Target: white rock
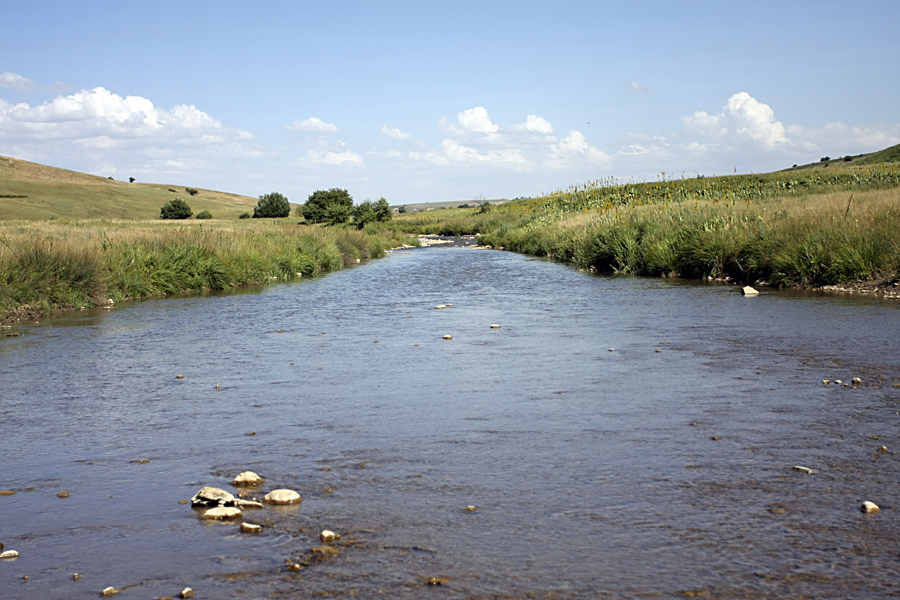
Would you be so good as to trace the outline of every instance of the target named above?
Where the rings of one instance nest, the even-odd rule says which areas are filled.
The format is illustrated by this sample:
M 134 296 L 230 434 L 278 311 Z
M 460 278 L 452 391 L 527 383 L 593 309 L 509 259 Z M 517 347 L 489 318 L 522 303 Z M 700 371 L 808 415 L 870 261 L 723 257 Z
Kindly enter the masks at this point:
M 813 470 L 807 467 L 796 465 L 792 467 L 793 469 L 807 474 L 813 474 Z
M 266 480 L 250 470 L 239 474 L 233 481 L 233 485 L 237 486 L 248 485 L 253 485 L 260 484 Z
M 17 551 L 13 550 L 10 550 L 0 553 L 0 559 L 14 559 L 16 558 L 20 555 Z
M 299 503 L 302 501 L 300 494 L 292 490 L 286 489 L 276 489 L 267 494 L 264 498 L 265 501 L 274 504 L 286 504 Z
M 186 587 L 178 594 L 179 598 L 185 599 L 186 598 L 190 598 L 194 597 L 194 592 L 191 588 L 187 587 Z
M 265 506 L 260 502 L 255 501 L 251 500 L 237 499 L 235 502 L 236 507 L 243 509 L 250 508 L 257 509 L 261 509 Z
M 205 506 L 209 507 L 220 506 L 233 506 L 235 499 L 233 495 L 221 489 L 210 487 L 204 487 L 195 494 L 191 501 L 191 506 Z
M 111 597 L 119 593 L 121 591 L 114 587 L 110 586 L 101 591 L 101 597 Z
M 828 385 L 830 384 L 830 380 L 826 379 L 823 379 L 822 382 L 824 385 Z
M 331 542 L 340 540 L 340 535 L 332 531 L 328 530 L 323 530 L 320 535 L 322 542 Z
M 874 503 L 870 501 L 866 501 L 862 503 L 861 508 L 862 512 L 867 513 L 876 513 L 880 511 L 880 507 Z
M 443 336 L 443 339 L 447 340 L 451 340 L 452 338 L 452 336 L 448 334 Z
M 438 305 L 432 308 L 434 309 L 441 310 L 441 309 L 445 309 L 448 307 L 445 305 Z
M 494 323 L 493 325 L 492 323 L 490 327 L 493 329 L 496 329 L 501 328 L 501 325 Z
M 841 385 L 843 383 L 842 380 L 835 380 L 834 384 L 835 383 L 837 385 Z
M 239 508 L 221 506 L 207 510 L 203 515 L 204 518 L 219 519 L 230 519 L 242 516 L 242 512 Z
M 862 383 L 862 379 L 858 377 L 854 377 L 851 382 L 853 383 L 851 384 L 857 385 Z
M 755 296 L 759 295 L 759 291 L 750 286 L 746 286 L 742 288 L 743 295 L 748 296 Z
M 259 525 L 243 522 L 241 525 L 241 533 L 258 533 L 262 531 L 263 527 Z

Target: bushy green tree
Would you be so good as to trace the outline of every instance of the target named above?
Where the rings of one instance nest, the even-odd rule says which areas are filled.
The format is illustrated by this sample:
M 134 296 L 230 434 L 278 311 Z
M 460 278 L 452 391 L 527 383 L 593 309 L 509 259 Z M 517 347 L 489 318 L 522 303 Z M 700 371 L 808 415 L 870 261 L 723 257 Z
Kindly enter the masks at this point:
M 388 202 L 382 197 L 376 203 L 368 200 L 354 207 L 352 214 L 354 222 L 358 229 L 363 229 L 367 223 L 376 222 L 383 222 L 391 219 L 392 213 Z
M 375 216 L 377 221 L 384 222 L 391 220 L 393 214 L 389 204 L 385 198 L 381 197 L 375 204 Z
M 184 201 L 180 199 L 173 199 L 161 207 L 161 219 L 187 219 L 192 215 L 192 211 L 189 205 Z
M 277 192 L 272 192 L 267 194 L 261 195 L 253 213 L 253 218 L 277 218 L 288 217 L 290 214 L 290 204 L 287 197 Z
M 326 191 L 318 190 L 310 195 L 303 207 L 303 215 L 307 222 L 316 223 L 339 224 L 348 221 L 353 210 L 353 199 L 347 190 L 336 188 L 332 188 Z

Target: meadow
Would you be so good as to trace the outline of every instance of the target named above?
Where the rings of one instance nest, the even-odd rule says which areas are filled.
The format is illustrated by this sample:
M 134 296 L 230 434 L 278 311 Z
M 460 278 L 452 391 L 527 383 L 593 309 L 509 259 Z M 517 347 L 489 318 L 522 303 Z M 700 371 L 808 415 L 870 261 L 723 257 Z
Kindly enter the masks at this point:
M 532 255 L 545 256 L 586 269 L 619 274 L 723 279 L 780 286 L 816 286 L 868 280 L 890 284 L 897 283 L 900 265 L 900 164 L 878 164 L 765 174 L 669 179 L 663 174 L 657 182 L 625 183 L 611 179 L 592 182 L 542 197 L 473 209 L 454 209 L 402 215 L 380 228 L 442 235 L 480 234 L 482 243 Z

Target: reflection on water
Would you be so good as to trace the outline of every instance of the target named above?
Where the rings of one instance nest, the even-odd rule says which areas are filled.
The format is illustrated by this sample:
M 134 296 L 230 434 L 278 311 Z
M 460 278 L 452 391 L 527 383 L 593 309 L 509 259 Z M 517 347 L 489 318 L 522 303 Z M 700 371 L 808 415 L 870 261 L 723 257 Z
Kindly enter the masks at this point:
M 0 595 L 4 598 L 90 598 L 109 585 L 124 588 L 120 597 L 167 597 L 190 585 L 203 598 L 291 598 L 317 593 L 415 598 L 437 577 L 442 597 L 639 597 L 708 594 L 714 597 L 889 597 L 900 585 L 894 500 L 898 490 L 897 436 L 900 405 L 900 304 L 868 299 L 773 293 L 746 299 L 733 287 L 664 280 L 594 277 L 560 265 L 501 252 L 435 247 L 407 252 L 324 277 L 206 298 L 188 297 L 119 305 L 114 311 L 71 315 L 16 329 L 25 335 L 0 340 L 0 488 L 19 492 L 0 498 L 0 542 L 22 556 L 0 563 Z M 202 522 L 182 501 L 206 484 L 224 488 L 244 469 L 267 477 L 262 491 L 285 486 L 303 494 L 302 505 L 245 512 L 245 520 L 266 525 L 262 535 L 241 535 L 236 524 Z M 338 556 L 310 555 L 323 528 L 343 534 Z M 864 516 L 857 507 L 866 498 L 883 506 L 880 514 Z M 856 375 L 865 381 L 857 388 L 822 384 L 823 379 L 850 381 Z M 286 562 L 306 563 L 297 573 L 284 570 Z M 811 467 L 813 476 L 791 470 L 793 464 Z

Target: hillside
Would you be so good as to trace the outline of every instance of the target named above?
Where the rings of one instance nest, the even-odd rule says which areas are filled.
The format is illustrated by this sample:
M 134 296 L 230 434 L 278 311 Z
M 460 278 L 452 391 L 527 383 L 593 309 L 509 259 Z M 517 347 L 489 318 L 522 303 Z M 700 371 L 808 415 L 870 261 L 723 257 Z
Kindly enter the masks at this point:
M 794 165 L 793 167 L 783 170 L 784 172 L 815 169 L 831 167 L 867 165 L 900 162 L 900 144 L 876 152 L 832 158 L 829 156 L 823 157 L 819 161 L 802 165 Z
M 237 219 L 241 213 L 253 211 L 257 198 L 197 188 L 197 195 L 189 196 L 184 185 L 130 183 L 48 166 L 8 157 L 0 156 L 0 220 L 87 219 L 159 219 L 160 207 L 172 199 L 179 198 L 187 201 L 195 214 L 203 210 L 211 212 L 214 218 Z

